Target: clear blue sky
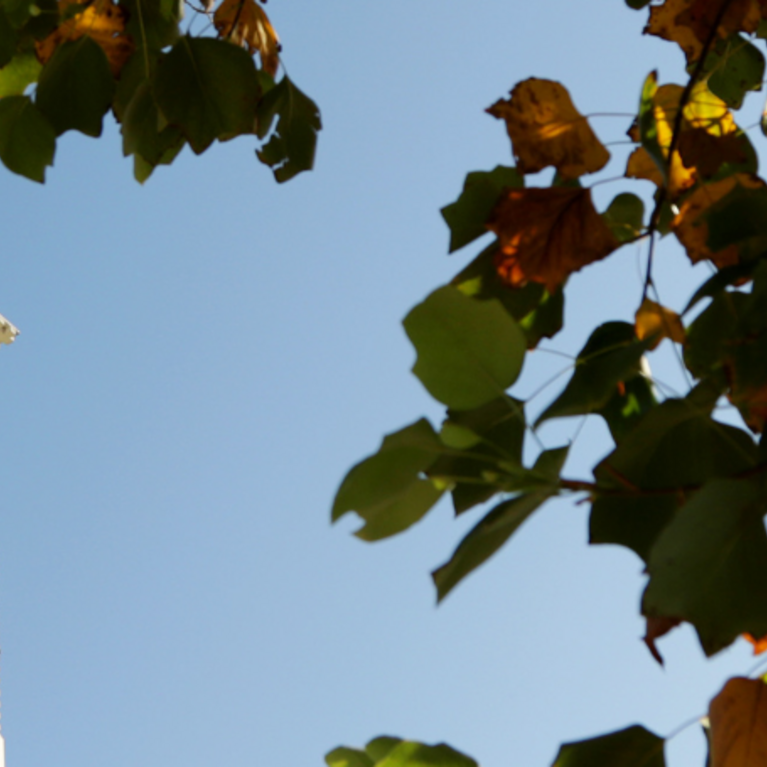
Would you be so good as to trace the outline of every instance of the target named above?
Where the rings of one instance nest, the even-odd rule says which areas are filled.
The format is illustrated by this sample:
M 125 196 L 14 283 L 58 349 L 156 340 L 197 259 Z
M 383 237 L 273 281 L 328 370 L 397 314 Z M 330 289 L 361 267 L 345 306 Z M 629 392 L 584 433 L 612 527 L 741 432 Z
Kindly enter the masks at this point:
M 188 152 L 141 187 L 134 182 L 113 124 L 98 141 L 67 133 L 44 188 L 2 171 L 3 268 L 0 310 L 23 331 L 15 345 L 0 349 L 5 450 L 0 467 L 0 624 L 3 712 L 9 767 L 176 767 L 311 767 L 338 743 L 358 745 L 383 732 L 430 742 L 446 740 L 489 767 L 550 765 L 559 744 L 640 722 L 663 735 L 699 713 L 729 674 L 745 672 L 753 663 L 745 643 L 706 662 L 690 629 L 680 629 L 662 642 L 667 670 L 658 668 L 640 641 L 641 562 L 629 551 L 585 546 L 588 507 L 561 500 L 540 510 L 501 553 L 459 587 L 438 610 L 428 572 L 446 559 L 477 513 L 454 520 L 447 502 L 401 538 L 369 546 L 352 537 L 352 518 L 331 529 L 328 507 L 347 467 L 376 448 L 381 436 L 424 414 L 438 420 L 441 413 L 408 371 L 414 356 L 399 323 L 409 308 L 466 264 L 476 249 L 446 257 L 448 234 L 437 210 L 456 196 L 466 172 L 512 161 L 504 127 L 482 110 L 532 74 L 564 81 L 582 112 L 634 112 L 646 72 L 659 66 L 662 81 L 682 80 L 683 58 L 673 45 L 640 35 L 646 14 L 629 11 L 620 0 L 510 2 L 437 0 L 272 2 L 268 5 L 291 77 L 320 104 L 324 123 L 315 170 L 279 188 L 254 156 L 255 141 L 241 138 L 195 157 Z M 567 293 L 567 330 L 546 347 L 574 353 L 599 321 L 631 318 L 640 294 L 636 249 L 628 249 L 572 278 Z M 664 242 L 657 255 L 662 299 L 679 309 L 706 271 L 690 271 L 678 246 Z M 585 477 L 610 444 L 596 418 L 580 432 L 567 473 Z M 531 355 L 516 393 L 522 397 L 563 366 L 563 359 L 542 352 Z M 701 765 L 702 737 L 692 727 L 669 748 L 673 766 Z M 604 141 L 622 141 L 629 119 L 596 118 L 593 124 Z M 540 432 L 549 447 L 568 440 L 578 421 L 563 421 Z M 601 209 L 628 185 L 617 183 L 594 190 Z M 621 174 L 627 146 L 614 146 L 615 165 L 603 177 Z M 652 360 L 656 372 L 678 381 L 673 363 Z

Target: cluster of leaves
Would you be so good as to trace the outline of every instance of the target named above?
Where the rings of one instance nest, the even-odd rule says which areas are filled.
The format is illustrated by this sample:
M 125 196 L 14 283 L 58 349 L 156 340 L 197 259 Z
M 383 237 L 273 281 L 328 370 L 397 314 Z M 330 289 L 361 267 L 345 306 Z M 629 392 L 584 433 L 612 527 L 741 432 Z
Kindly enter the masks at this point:
M 501 548 L 549 498 L 580 493 L 591 503 L 590 542 L 626 546 L 644 560 L 648 577 L 641 608 L 647 622 L 646 644 L 662 664 L 655 640 L 683 621 L 694 626 L 705 654 L 711 656 L 746 634 L 761 651 L 767 635 L 767 440 L 762 438 L 767 416 L 767 185 L 758 175 L 756 150 L 734 116 L 750 91 L 760 90 L 766 64 L 757 39 L 767 36 L 766 0 L 664 0 L 650 6 L 646 32 L 678 44 L 686 55 L 689 78 L 686 84 L 658 84 L 656 72 L 648 74 L 628 136 L 635 145 L 622 176 L 655 184 L 652 210 L 637 195 L 622 191 L 603 212 L 597 210 L 582 177 L 606 168 L 611 156 L 560 83 L 531 77 L 486 111 L 505 123 L 517 166 L 470 173 L 457 200 L 443 209 L 452 253 L 491 231 L 496 238 L 447 285 L 439 288 L 408 314 L 403 325 L 418 355 L 412 372 L 448 412 L 437 429 L 424 418 L 385 437 L 378 452 L 354 466 L 340 485 L 332 510 L 333 521 L 353 511 L 365 522 L 355 535 L 370 542 L 407 530 L 449 492 L 457 516 L 496 498 L 443 565 L 432 572 L 438 600 Z M 633 322 L 607 321 L 595 328 L 575 358 L 572 375 L 562 391 L 531 423 L 513 390 L 529 351 L 562 329 L 565 286 L 571 274 L 640 239 L 648 244 L 647 271 Z M 713 767 L 761 763 L 767 759 L 767 688 L 761 680 L 732 679 L 711 703 L 709 732 Z M 541 449 L 532 465 L 526 465 L 525 437 L 547 420 L 592 415 L 605 419 L 615 446 L 594 468 L 591 479 L 574 479 L 562 475 L 569 448 Z M 663 739 L 636 725 L 617 733 L 562 747 L 554 765 L 664 765 Z M 708 261 L 713 273 L 679 313 L 660 305 L 652 275 L 655 241 L 672 233 L 694 263 Z M 648 373 L 647 356 L 664 340 L 674 345 L 694 384 L 686 395 L 661 400 Z M 328 765 L 454 765 L 457 758 L 380 757 L 367 751 L 338 750 L 328 755 Z M 729 400 L 743 418 L 740 427 L 715 419 L 716 403 Z M 549 167 L 556 171 L 550 186 L 526 186 L 526 177 Z M 709 304 L 685 325 L 681 319 L 704 301 Z M 628 0 L 639 11 L 650 0 Z
M 312 167 L 317 133 L 321 126 L 318 108 L 286 75 L 275 81 L 280 62 L 278 36 L 257 0 L 224 0 L 193 12 L 209 18 L 218 37 L 194 36 L 182 30 L 183 5 L 180 0 L 25 0 L 0 0 L 0 159 L 9 170 L 43 183 L 46 168 L 53 164 L 57 137 L 72 129 L 97 138 L 102 133 L 104 116 L 110 109 L 121 127 L 124 156 L 133 155 L 135 177 L 143 183 L 158 165 L 170 164 L 187 143 L 197 155 L 205 151 L 215 140 L 226 141 L 241 135 L 254 135 L 263 142 L 256 155 L 271 168 L 280 183 Z

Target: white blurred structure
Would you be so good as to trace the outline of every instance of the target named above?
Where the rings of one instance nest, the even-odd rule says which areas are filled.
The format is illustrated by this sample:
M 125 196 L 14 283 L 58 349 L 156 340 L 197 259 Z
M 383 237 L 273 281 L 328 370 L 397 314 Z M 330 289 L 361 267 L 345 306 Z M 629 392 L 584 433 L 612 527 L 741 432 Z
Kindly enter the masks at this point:
M 8 320 L 4 316 L 0 315 L 0 344 L 11 344 L 19 333 L 20 331 Z M 4 761 L 0 763 L 0 767 L 4 767 Z

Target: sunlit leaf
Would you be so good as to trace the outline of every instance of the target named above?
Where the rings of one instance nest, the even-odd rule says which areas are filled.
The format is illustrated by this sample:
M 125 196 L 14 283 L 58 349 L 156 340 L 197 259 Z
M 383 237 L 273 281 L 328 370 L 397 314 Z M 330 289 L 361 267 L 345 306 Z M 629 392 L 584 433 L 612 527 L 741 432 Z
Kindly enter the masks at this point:
M 666 0 L 662 4 L 651 7 L 650 18 L 645 32 L 679 44 L 687 58 L 688 62 L 696 61 L 700 57 L 705 43 L 710 37 L 719 14 L 720 6 L 709 0 Z M 733 0 L 728 5 L 716 28 L 715 33 L 719 38 L 726 38 L 740 31 L 751 33 L 756 31 L 761 20 L 761 10 L 758 0 Z
M 434 398 L 457 410 L 466 410 L 478 407 L 501 396 L 520 374 L 526 347 L 524 335 L 516 323 L 497 301 L 477 301 L 466 296 L 451 286 L 446 286 L 434 292 L 408 314 L 403 323 L 406 331 L 418 354 L 413 371 Z
M 259 53 L 263 69 L 274 77 L 279 66 L 279 57 L 280 45 L 278 36 L 265 12 L 255 0 L 224 0 L 214 14 L 214 24 L 221 38 L 227 39 L 247 49 L 250 54 Z
M 505 121 L 519 170 L 523 173 L 534 173 L 548 166 L 554 166 L 563 178 L 576 178 L 586 173 L 596 172 L 605 166 L 609 160 L 609 153 L 593 132 L 586 119 L 575 109 L 567 89 L 558 82 L 535 78 L 531 78 L 517 84 L 512 91 L 510 100 L 500 100 L 487 110 L 492 115 Z
M 360 750 L 346 747 L 338 747 L 325 755 L 325 761 L 328 767 L 374 767 L 375 763 L 365 752 Z
M 50 35 L 35 45 L 39 60 L 44 64 L 50 60 L 58 47 L 64 42 L 78 39 L 86 35 L 96 42 L 105 53 L 113 76 L 117 77 L 135 49 L 134 41 L 126 32 L 126 13 L 123 7 L 115 5 L 111 0 L 93 0 L 93 2 L 80 4 L 77 0 L 59 0 L 59 12 L 64 20 L 59 25 Z
M 11 95 L 22 95 L 29 85 L 37 81 L 42 68 L 36 57 L 32 53 L 17 54 L 13 59 L 0 70 L 0 98 Z
M 385 437 L 378 452 L 354 466 L 347 474 L 336 495 L 332 510 L 332 520 L 335 521 L 350 511 L 355 511 L 366 523 L 355 535 L 366 541 L 378 540 L 401 532 L 420 520 L 439 499 L 444 490 L 423 475 L 445 449 L 427 420 L 421 420 Z
M 376 767 L 479 767 L 474 760 L 449 746 L 445 744 L 429 745 L 408 741 L 402 741 L 385 756 L 383 760 L 377 762 Z
M 646 297 L 635 316 L 635 326 L 637 338 L 650 341 L 650 350 L 656 348 L 662 339 L 668 338 L 677 343 L 684 344 L 686 336 L 684 327 L 678 314 Z
M 608 226 L 593 206 L 590 190 L 584 188 L 548 188 L 512 189 L 504 194 L 488 222 L 488 228 L 497 234 L 500 244 L 496 265 L 503 280 L 516 288 L 532 281 L 544 284 L 550 293 L 554 293 L 570 274 L 593 262 L 605 257 L 618 247 L 619 243 Z
M 710 734 L 710 757 L 711 767 L 738 767 L 767 764 L 767 685 L 763 680 L 737 677 L 728 680 L 724 687 L 710 703 L 709 712 Z

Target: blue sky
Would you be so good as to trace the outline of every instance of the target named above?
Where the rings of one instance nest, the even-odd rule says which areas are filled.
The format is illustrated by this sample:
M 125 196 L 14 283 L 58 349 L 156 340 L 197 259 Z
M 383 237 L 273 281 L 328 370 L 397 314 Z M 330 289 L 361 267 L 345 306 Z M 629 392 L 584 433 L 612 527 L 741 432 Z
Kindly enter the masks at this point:
M 754 665 L 744 642 L 707 662 L 688 628 L 662 640 L 667 669 L 659 669 L 640 641 L 641 562 L 629 551 L 585 546 L 588 508 L 564 499 L 544 507 L 494 560 L 470 577 L 437 610 L 428 572 L 446 559 L 477 513 L 454 520 L 447 502 L 405 536 L 370 546 L 352 537 L 353 519 L 329 527 L 331 497 L 348 466 L 376 449 L 381 436 L 425 414 L 438 421 L 442 413 L 408 371 L 415 357 L 399 323 L 409 308 L 467 264 L 475 248 L 446 257 L 448 234 L 437 210 L 457 195 L 466 172 L 512 162 L 506 130 L 483 110 L 521 80 L 534 75 L 563 81 L 581 112 L 634 112 L 645 74 L 657 66 L 662 82 L 683 78 L 683 58 L 673 45 L 640 35 L 645 17 L 616 0 L 458 3 L 453 0 L 273 2 L 267 7 L 284 43 L 284 59 L 293 80 L 320 104 L 324 123 L 315 170 L 279 188 L 254 157 L 255 141 L 241 138 L 158 170 L 143 188 L 134 182 L 112 123 L 99 141 L 66 134 L 44 188 L 3 171 L 4 264 L 0 310 L 23 331 L 14 346 L 0 350 L 6 448 L 0 468 L 0 627 L 3 718 L 9 765 L 170 766 L 321 765 L 324 753 L 339 743 L 358 745 L 383 732 L 430 742 L 446 740 L 487 766 L 550 764 L 559 744 L 641 722 L 663 736 L 700 713 L 727 677 Z M 628 248 L 573 277 L 567 291 L 567 329 L 546 347 L 574 354 L 599 321 L 631 318 L 641 295 L 637 249 Z M 679 309 L 707 272 L 690 268 L 678 246 L 664 241 L 657 254 L 662 301 Z M 580 431 L 567 472 L 583 478 L 610 446 L 603 426 L 594 418 Z M 514 393 L 524 397 L 563 366 L 563 359 L 536 351 Z M 672 766 L 701 765 L 702 737 L 693 726 L 669 746 Z M 602 117 L 592 123 L 604 142 L 622 141 L 630 119 Z M 541 429 L 547 447 L 566 443 L 579 423 L 567 420 Z M 599 185 L 594 192 L 600 209 L 625 188 L 648 195 L 649 183 Z M 657 353 L 652 368 L 673 383 L 680 377 L 666 351 Z M 627 146 L 616 145 L 607 177 L 622 174 Z

